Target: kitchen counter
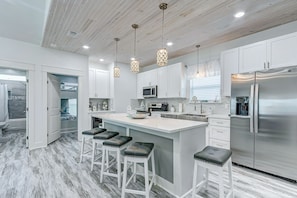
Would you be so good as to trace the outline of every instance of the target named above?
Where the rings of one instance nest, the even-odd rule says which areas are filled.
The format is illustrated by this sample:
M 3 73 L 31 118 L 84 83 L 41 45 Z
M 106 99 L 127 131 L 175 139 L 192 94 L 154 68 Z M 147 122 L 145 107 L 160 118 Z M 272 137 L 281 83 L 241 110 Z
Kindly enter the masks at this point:
M 117 122 L 122 124 L 126 124 L 130 126 L 141 127 L 151 130 L 155 130 L 161 132 L 168 133 L 172 133 L 181 132 L 186 130 L 195 128 L 200 127 L 204 127 L 208 125 L 208 123 L 204 122 L 191 121 L 187 120 L 175 120 L 167 118 L 156 117 L 152 117 L 148 116 L 147 118 L 143 119 L 135 119 L 128 117 L 126 113 L 115 113 L 111 114 L 107 114 L 99 115 L 99 117 L 105 121 L 110 121 Z M 97 116 L 92 116 L 95 117 Z
M 105 114 L 94 114 L 93 117 L 101 118 L 103 122 L 103 127 L 111 131 L 116 131 L 120 133 L 120 135 L 127 135 L 132 137 L 134 141 L 151 142 L 155 144 L 155 156 L 156 178 L 156 183 L 167 191 L 174 195 L 176 197 L 181 197 L 191 190 L 193 173 L 194 161 L 193 155 L 204 148 L 207 142 L 205 142 L 207 122 L 200 122 L 196 121 L 182 120 L 149 116 L 144 119 L 134 119 L 129 117 L 124 113 L 109 113 Z M 199 171 L 198 178 L 202 180 L 202 172 Z M 138 165 L 139 172 L 141 172 L 143 167 Z

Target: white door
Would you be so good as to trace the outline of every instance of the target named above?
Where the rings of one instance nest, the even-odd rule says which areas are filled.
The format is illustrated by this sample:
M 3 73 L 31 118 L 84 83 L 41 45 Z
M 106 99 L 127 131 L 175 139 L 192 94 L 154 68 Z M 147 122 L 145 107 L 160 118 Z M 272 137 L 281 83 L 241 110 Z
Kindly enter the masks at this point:
M 174 64 L 174 65 L 167 67 L 167 77 L 168 75 L 167 82 L 167 97 L 176 98 L 181 97 L 181 86 L 182 78 L 181 80 L 182 74 L 181 65 L 179 64 Z
M 167 79 L 168 79 L 167 74 L 168 76 L 167 71 L 167 67 L 163 67 L 159 68 L 157 72 L 158 72 L 158 88 L 157 86 L 158 94 L 158 98 L 166 98 L 167 96 L 167 84 L 168 86 Z
M 89 70 L 89 98 L 93 98 L 97 97 L 94 95 L 96 94 L 95 87 L 95 69 L 91 68 Z
M 61 105 L 60 88 L 60 84 L 59 80 L 56 76 L 49 74 L 48 73 L 47 93 L 48 113 L 47 120 L 48 118 L 47 124 L 48 132 L 48 136 L 47 140 L 48 144 L 49 144 L 54 141 L 61 137 L 60 128 L 61 130 L 61 122 L 60 117 L 61 117 L 60 113 Z
M 110 88 L 110 85 L 109 81 L 110 81 L 109 77 L 110 75 L 108 71 L 96 70 L 95 73 L 95 94 L 97 98 L 109 98 L 110 96 L 109 92 Z

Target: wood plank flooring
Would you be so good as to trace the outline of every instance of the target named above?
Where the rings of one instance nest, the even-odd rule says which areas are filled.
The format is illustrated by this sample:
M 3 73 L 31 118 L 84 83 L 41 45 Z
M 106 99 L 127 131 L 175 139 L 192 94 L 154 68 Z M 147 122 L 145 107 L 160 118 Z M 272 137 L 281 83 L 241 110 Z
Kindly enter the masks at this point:
M 25 148 L 25 133 L 14 133 L 4 134 L 4 136 L 10 138 L 9 142 L 0 145 L 0 198 L 29 198 L 33 197 L 40 198 L 76 197 L 89 198 L 97 197 L 102 198 L 115 198 L 120 197 L 120 189 L 117 187 L 116 178 L 105 177 L 103 184 L 99 182 L 100 175 L 99 172 L 99 166 L 95 166 L 94 171 L 90 171 L 90 160 L 85 160 L 82 164 L 78 163 L 79 159 L 80 144 L 76 139 L 76 133 L 63 134 L 61 138 L 46 148 L 38 149 L 31 151 Z M 235 194 L 235 198 L 256 198 L 297 197 L 297 185 L 278 178 L 244 168 L 233 166 L 233 175 Z M 210 182 L 207 191 L 202 190 L 200 194 L 204 197 L 210 198 L 214 198 L 218 197 L 217 186 L 215 182 Z M 169 198 L 174 197 L 158 186 L 154 186 L 150 195 L 152 197 Z M 132 184 L 134 188 L 138 189 L 143 188 L 143 178 L 138 176 L 136 184 Z M 142 197 L 140 196 L 128 195 L 125 197 Z

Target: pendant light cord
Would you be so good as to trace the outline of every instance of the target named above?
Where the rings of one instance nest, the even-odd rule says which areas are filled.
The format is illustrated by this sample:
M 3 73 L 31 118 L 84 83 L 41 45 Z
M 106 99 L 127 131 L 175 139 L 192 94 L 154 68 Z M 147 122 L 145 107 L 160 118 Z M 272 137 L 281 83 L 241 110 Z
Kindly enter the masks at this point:
M 162 14 L 163 12 L 162 19 L 162 48 L 164 48 L 164 42 L 163 44 L 164 40 L 163 42 L 164 39 L 164 35 L 163 37 L 164 33 L 164 8 L 163 10 Z
M 116 39 L 116 67 L 117 65 L 117 57 L 118 45 L 118 41 Z
M 134 41 L 134 57 L 136 61 L 136 28 L 135 28 Z
M 200 45 L 196 45 L 197 51 L 197 75 L 199 72 L 199 49 Z

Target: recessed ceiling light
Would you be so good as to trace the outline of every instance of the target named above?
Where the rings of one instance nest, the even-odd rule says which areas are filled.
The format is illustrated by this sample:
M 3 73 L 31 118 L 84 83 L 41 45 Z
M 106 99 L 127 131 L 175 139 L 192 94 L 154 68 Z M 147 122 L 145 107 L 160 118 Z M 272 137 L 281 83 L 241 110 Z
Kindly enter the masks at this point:
M 133 57 L 131 57 L 130 60 L 133 61 L 136 59 Z
M 100 62 L 103 62 L 105 60 L 101 58 L 100 60 L 99 58 Z
M 171 42 L 167 42 L 166 45 L 168 46 L 172 46 L 174 44 Z
M 234 16 L 234 17 L 239 18 L 245 15 L 245 12 L 241 11 L 239 12 L 237 12 Z
M 89 49 L 90 47 L 86 45 L 82 46 L 84 49 Z

